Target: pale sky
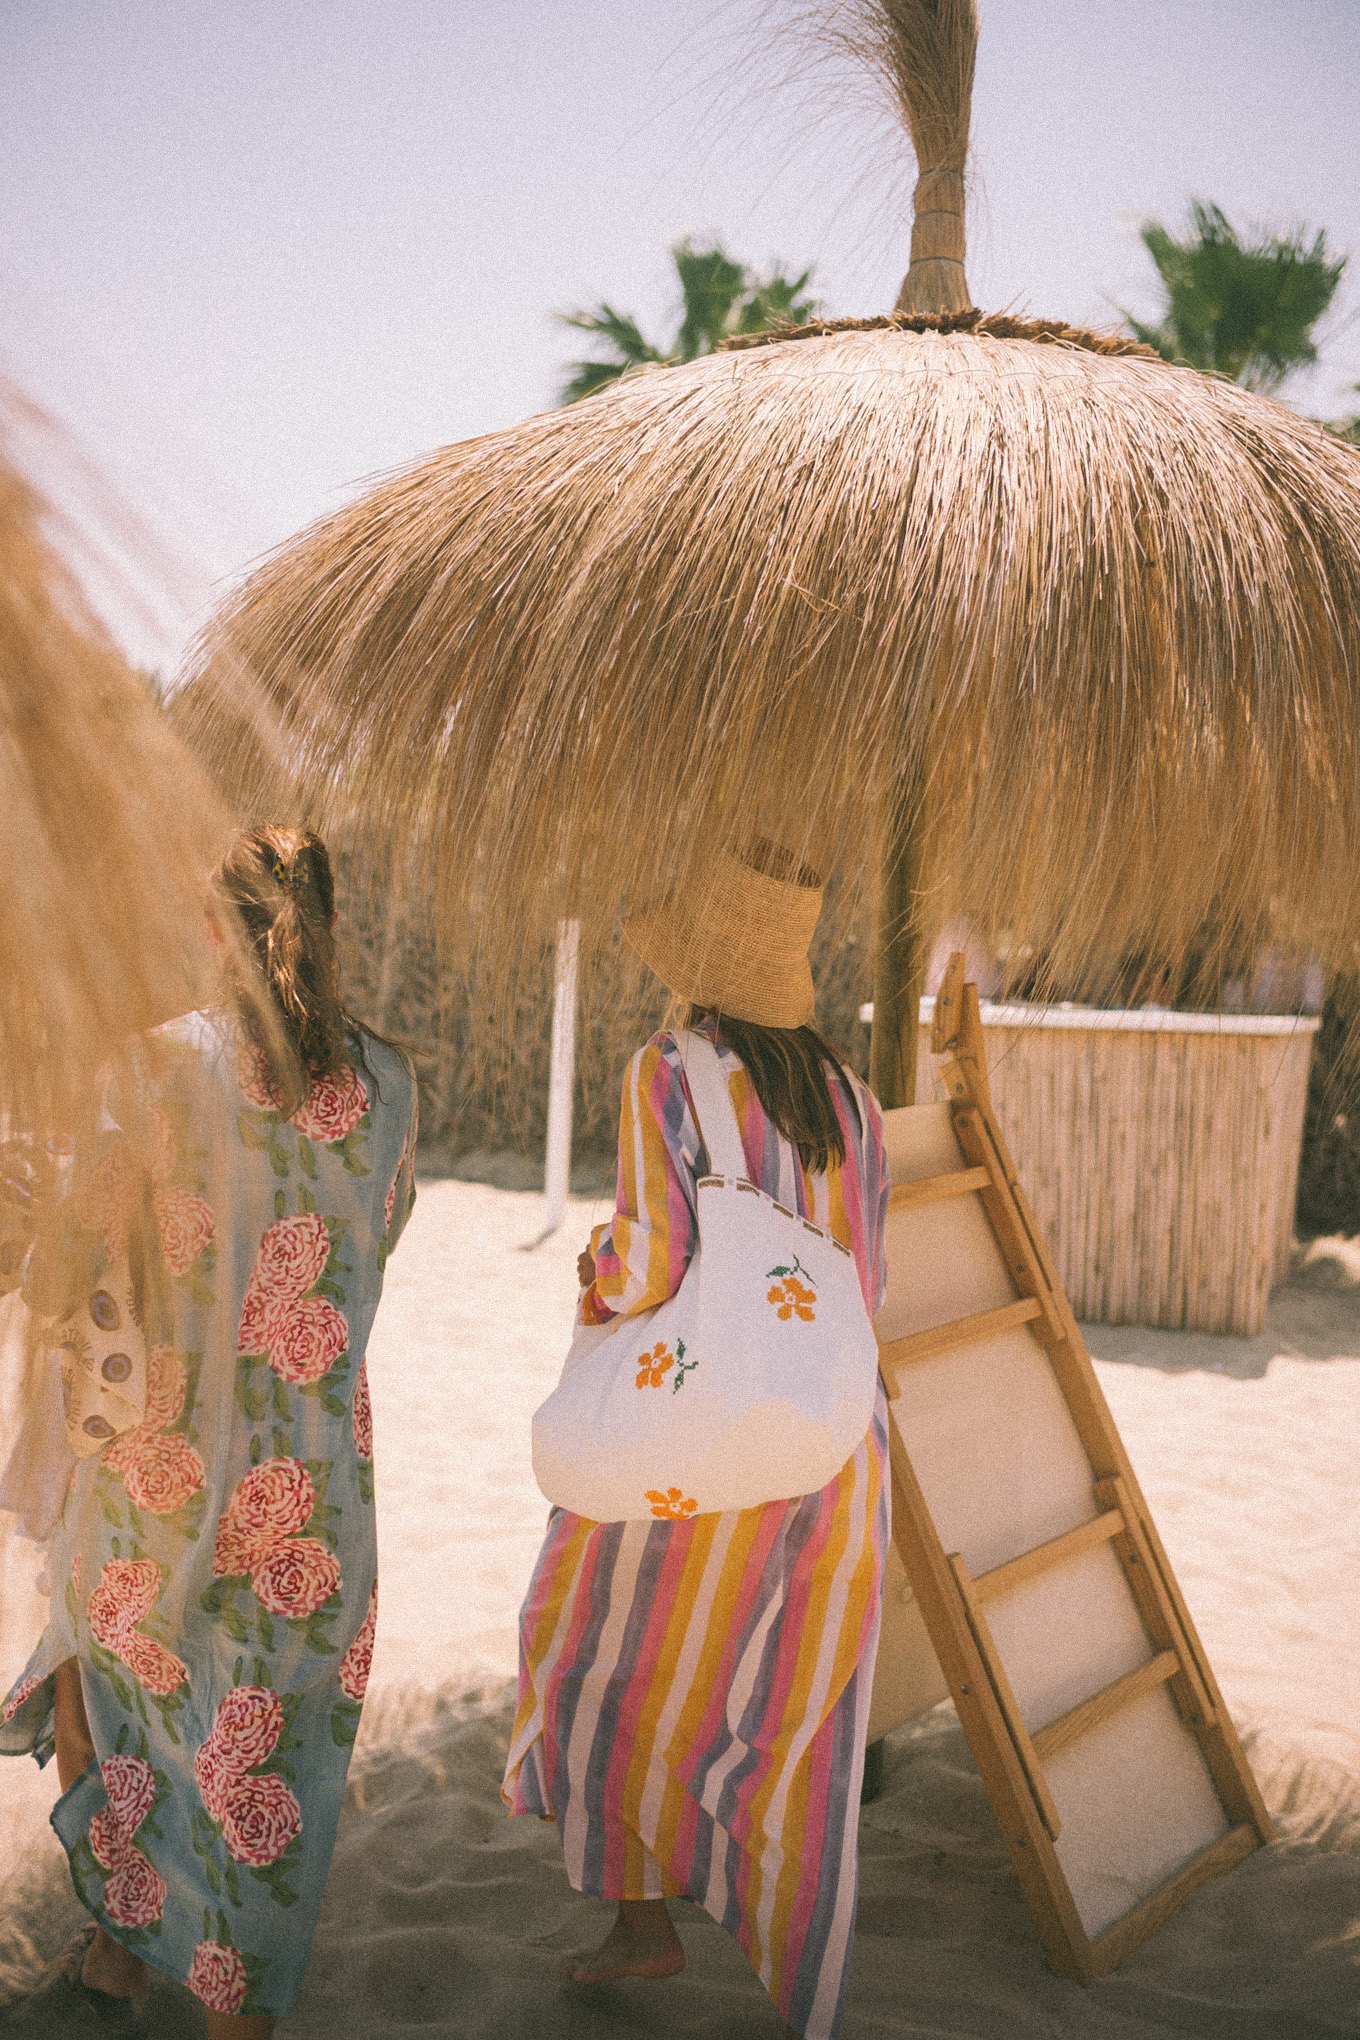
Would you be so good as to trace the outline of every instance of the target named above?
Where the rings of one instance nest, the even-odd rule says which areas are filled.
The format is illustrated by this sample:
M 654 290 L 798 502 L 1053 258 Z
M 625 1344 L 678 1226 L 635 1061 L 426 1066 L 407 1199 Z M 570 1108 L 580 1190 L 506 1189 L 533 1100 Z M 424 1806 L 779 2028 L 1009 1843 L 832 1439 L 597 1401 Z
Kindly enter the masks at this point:
M 576 342 L 550 315 L 604 297 L 665 339 L 676 307 L 667 246 L 684 233 L 716 233 L 745 260 L 812 264 L 828 312 L 866 314 L 890 308 L 906 264 L 910 163 L 873 116 L 834 96 L 820 125 L 808 100 L 773 84 L 789 57 L 752 62 L 758 0 L 681 7 L 621 0 L 2 0 L 0 31 L 0 363 L 63 418 L 209 584 L 342 501 L 365 478 L 447 442 L 503 427 L 551 404 Z M 976 303 L 1103 325 L 1157 303 L 1137 225 L 1150 215 L 1178 228 L 1191 194 L 1219 202 L 1236 224 L 1318 225 L 1355 260 L 1326 326 L 1320 368 L 1286 392 L 1300 407 L 1329 416 L 1357 409 L 1360 372 L 1360 0 L 984 0 L 975 109 L 969 277 Z

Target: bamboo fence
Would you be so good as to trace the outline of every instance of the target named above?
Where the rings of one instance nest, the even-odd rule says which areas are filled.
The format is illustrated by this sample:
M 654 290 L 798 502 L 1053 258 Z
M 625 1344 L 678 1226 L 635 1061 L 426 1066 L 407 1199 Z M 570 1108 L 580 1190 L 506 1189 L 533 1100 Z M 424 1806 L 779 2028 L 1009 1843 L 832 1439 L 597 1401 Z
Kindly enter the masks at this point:
M 994 1102 L 1023 1183 L 1079 1319 L 1255 1335 L 1263 1328 L 1268 1291 L 1288 1270 L 1310 1060 L 1317 1018 L 1040 1008 L 983 1004 L 982 1013 Z M 943 1097 L 923 1035 L 918 1067 L 918 1099 Z M 933 1013 L 933 999 L 922 1000 L 923 1021 Z

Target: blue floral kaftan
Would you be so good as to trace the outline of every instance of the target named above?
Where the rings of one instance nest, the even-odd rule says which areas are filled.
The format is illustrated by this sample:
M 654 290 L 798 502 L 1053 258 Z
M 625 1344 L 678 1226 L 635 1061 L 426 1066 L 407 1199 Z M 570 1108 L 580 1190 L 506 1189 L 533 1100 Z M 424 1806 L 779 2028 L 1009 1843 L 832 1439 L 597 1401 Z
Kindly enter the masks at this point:
M 369 1036 L 352 1042 L 353 1071 L 317 1082 L 292 1118 L 285 1117 L 259 1054 L 222 1010 L 191 1015 L 157 1032 L 138 1179 L 159 1236 L 163 1299 L 146 1327 L 148 1390 L 143 1422 L 79 1464 L 49 1549 L 51 1620 L 0 1713 L 0 1751 L 52 1755 L 54 1669 L 76 1656 L 97 1760 L 57 1802 L 52 1815 L 81 1901 L 114 1938 L 224 2013 L 287 2014 L 309 1957 L 371 1657 L 377 1598 L 371 1419 L 363 1356 L 387 1260 L 414 1203 L 415 1085 L 402 1058 Z M 80 1225 L 114 1257 L 131 1155 L 111 1100 L 95 1155 L 71 1192 Z

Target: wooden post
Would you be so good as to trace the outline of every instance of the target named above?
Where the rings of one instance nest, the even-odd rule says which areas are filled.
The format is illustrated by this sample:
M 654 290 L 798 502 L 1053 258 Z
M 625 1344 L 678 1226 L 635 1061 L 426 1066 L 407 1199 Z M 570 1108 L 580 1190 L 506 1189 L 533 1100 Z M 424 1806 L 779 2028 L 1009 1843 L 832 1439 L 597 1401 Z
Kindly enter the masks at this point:
M 577 968 L 580 923 L 572 918 L 559 923 L 556 954 L 545 1172 L 546 1220 L 545 1237 L 559 1226 L 564 1214 L 569 1185 L 573 1092 L 574 1084 Z
M 869 1085 L 885 1110 L 915 1103 L 919 1012 L 927 963 L 921 882 L 926 842 L 924 766 L 920 763 L 896 780 L 889 795 L 877 915 Z

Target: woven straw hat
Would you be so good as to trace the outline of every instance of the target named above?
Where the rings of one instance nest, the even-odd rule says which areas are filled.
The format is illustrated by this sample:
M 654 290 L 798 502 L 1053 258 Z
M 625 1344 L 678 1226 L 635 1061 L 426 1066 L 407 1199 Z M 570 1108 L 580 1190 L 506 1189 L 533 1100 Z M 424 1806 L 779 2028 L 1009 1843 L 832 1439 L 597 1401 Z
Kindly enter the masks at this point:
M 796 1028 L 813 1022 L 815 993 L 807 954 L 822 904 L 823 886 L 813 873 L 795 867 L 785 853 L 780 859 L 792 875 L 778 878 L 723 850 L 709 872 L 700 891 L 641 910 L 623 921 L 623 934 L 633 948 L 673 992 L 699 1006 L 710 1007 L 732 1018 L 776 1028 Z

